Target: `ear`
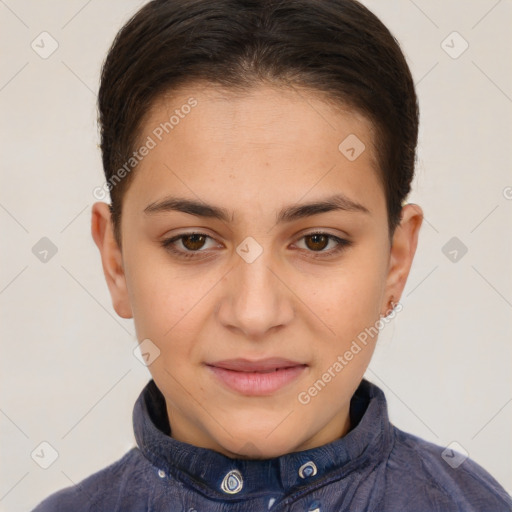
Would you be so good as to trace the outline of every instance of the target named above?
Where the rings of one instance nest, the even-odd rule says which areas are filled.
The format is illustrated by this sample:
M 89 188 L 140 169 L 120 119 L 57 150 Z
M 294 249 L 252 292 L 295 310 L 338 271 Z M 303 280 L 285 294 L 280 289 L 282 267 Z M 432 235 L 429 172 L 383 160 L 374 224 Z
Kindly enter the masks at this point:
M 111 295 L 113 307 L 119 316 L 123 318 L 132 318 L 133 316 L 126 283 L 121 250 L 115 240 L 109 205 L 102 202 L 95 202 L 92 207 L 91 233 L 94 240 L 100 251 L 104 275 Z
M 401 211 L 401 222 L 397 227 L 393 236 L 389 262 L 388 271 L 384 296 L 384 302 L 381 306 L 382 315 L 387 316 L 390 312 L 390 300 L 394 303 L 398 302 L 401 296 L 407 280 L 416 250 L 420 228 L 423 220 L 423 211 L 417 204 L 406 204 Z

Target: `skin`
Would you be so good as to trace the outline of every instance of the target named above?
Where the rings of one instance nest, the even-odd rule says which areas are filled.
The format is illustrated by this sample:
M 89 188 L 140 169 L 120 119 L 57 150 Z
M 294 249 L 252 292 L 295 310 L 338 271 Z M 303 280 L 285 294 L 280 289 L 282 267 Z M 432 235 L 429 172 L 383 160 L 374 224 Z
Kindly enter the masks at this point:
M 398 302 L 407 281 L 424 213 L 418 205 L 406 204 L 390 247 L 384 191 L 378 177 L 370 122 L 353 111 L 333 108 L 317 94 L 259 84 L 245 94 L 222 92 L 214 86 L 198 86 L 182 89 L 158 100 L 144 121 L 141 142 L 192 96 L 199 103 L 136 167 L 134 178 L 124 198 L 121 226 L 122 251 L 115 242 L 107 203 L 97 202 L 92 207 L 92 235 L 100 251 L 104 273 L 116 312 L 123 318 L 133 318 L 138 340 L 150 339 L 160 350 L 160 355 L 148 368 L 166 400 L 173 438 L 234 457 L 267 458 L 324 445 L 346 434 L 350 428 L 349 403 L 370 361 L 377 340 L 376 336 L 307 404 L 299 403 L 298 394 L 308 390 L 346 351 L 359 334 L 389 312 L 389 299 Z M 298 379 L 269 396 L 247 396 L 226 388 L 203 363 L 238 357 L 252 359 L 282 357 L 308 364 Z M 339 192 L 365 206 L 370 213 L 341 210 L 326 212 L 276 225 L 276 214 L 284 207 L 323 199 Z M 144 213 L 145 207 L 171 194 L 229 209 L 228 222 L 177 212 Z M 182 239 L 173 244 L 178 251 L 195 253 L 196 258 L 179 258 L 161 245 L 162 240 L 196 230 L 209 236 L 200 243 Z M 339 143 L 354 133 L 367 147 L 355 161 L 350 161 L 338 150 Z M 255 239 L 264 252 L 250 264 L 235 251 L 247 236 Z M 318 230 L 353 242 L 335 254 L 336 242 L 331 239 L 315 240 L 304 235 Z

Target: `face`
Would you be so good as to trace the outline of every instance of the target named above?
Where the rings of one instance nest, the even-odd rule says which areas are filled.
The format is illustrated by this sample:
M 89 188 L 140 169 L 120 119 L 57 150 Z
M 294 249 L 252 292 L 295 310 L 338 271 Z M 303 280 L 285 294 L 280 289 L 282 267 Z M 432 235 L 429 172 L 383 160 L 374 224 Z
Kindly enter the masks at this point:
M 349 429 L 349 402 L 370 361 L 377 337 L 368 337 L 364 344 L 360 333 L 379 324 L 380 314 L 387 314 L 389 298 L 399 301 L 414 255 L 422 210 L 414 204 L 403 208 L 403 218 L 390 247 L 384 191 L 379 180 L 370 122 L 352 111 L 333 108 L 312 93 L 258 86 L 242 96 L 199 84 L 159 100 L 145 120 L 140 143 L 150 148 L 138 164 L 124 199 L 121 227 L 122 252 L 114 242 L 107 205 L 99 202 L 93 206 L 93 235 L 102 255 L 103 266 L 116 311 L 125 319 L 133 316 L 138 340 L 148 340 L 157 356 L 148 368 L 165 397 L 173 438 L 234 457 L 270 457 L 323 445 L 344 435 Z

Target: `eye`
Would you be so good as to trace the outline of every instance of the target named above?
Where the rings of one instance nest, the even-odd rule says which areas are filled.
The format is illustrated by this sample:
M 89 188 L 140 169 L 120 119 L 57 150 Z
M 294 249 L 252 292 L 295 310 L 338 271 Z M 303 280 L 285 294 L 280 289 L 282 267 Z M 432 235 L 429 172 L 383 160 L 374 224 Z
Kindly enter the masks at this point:
M 195 253 L 206 252 L 203 249 L 207 240 L 209 239 L 213 241 L 213 238 L 203 233 L 190 232 L 192 233 L 184 233 L 168 239 L 162 240 L 161 244 L 164 248 L 180 257 L 188 258 L 193 257 L 197 257 Z M 177 241 L 181 245 L 181 249 L 177 248 Z
M 183 233 L 161 241 L 161 245 L 168 251 L 181 258 L 198 258 L 209 257 L 206 255 L 200 255 L 199 253 L 207 252 L 206 249 L 213 248 L 206 245 L 208 240 L 214 241 L 214 239 L 205 233 L 193 232 L 188 233 Z M 313 258 L 331 256 L 352 245 L 351 241 L 336 236 L 325 232 L 315 232 L 306 234 L 299 240 L 304 240 L 305 246 L 304 251 L 312 253 Z M 330 244 L 335 245 L 331 249 L 325 250 Z
M 350 246 L 353 243 L 350 241 L 325 232 L 313 232 L 305 235 L 300 239 L 305 241 L 305 247 L 308 252 L 319 253 L 312 256 L 316 257 L 323 257 L 333 255 Z M 329 250 L 325 250 L 331 242 L 335 246 Z

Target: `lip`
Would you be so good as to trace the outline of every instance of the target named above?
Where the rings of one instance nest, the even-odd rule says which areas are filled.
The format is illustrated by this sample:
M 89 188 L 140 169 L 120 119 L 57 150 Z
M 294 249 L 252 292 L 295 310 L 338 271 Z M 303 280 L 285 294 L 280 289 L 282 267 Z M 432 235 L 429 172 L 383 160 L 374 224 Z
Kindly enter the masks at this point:
M 207 368 L 227 387 L 241 394 L 251 396 L 257 396 L 270 395 L 294 381 L 304 372 L 308 365 L 304 363 L 282 358 L 270 358 L 259 360 L 251 360 L 239 358 L 237 359 L 224 360 L 206 364 Z

